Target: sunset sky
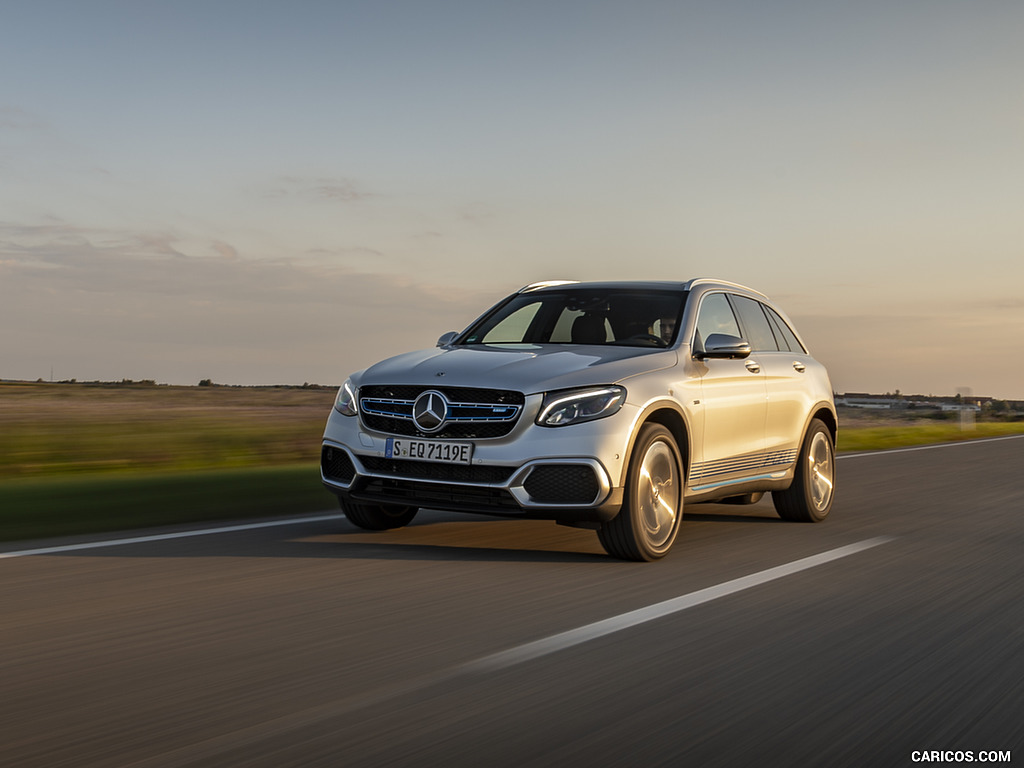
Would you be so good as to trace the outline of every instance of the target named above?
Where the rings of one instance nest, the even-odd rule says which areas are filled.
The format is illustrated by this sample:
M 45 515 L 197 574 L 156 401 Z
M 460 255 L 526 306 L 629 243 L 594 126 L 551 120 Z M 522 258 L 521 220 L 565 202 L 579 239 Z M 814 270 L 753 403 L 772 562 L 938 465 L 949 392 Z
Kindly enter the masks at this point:
M 977 394 L 1024 400 L 1024 4 L 1018 0 L 809 2 L 502 1 L 74 2 L 35 1 L 5 6 L 0 41 L 0 379 L 153 379 L 165 383 L 334 384 L 383 356 L 431 345 L 442 332 L 462 328 L 491 303 L 529 282 L 544 279 L 678 279 L 709 275 L 748 284 L 777 300 L 830 371 L 835 390 L 947 394 L 968 386 Z

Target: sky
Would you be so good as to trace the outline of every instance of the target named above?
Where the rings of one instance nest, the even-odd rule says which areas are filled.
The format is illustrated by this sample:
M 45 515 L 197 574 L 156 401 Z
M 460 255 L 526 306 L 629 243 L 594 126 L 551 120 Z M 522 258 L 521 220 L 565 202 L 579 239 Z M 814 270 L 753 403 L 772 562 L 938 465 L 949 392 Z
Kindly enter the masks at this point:
M 968 387 L 977 395 L 1024 400 L 1024 45 L 1024 5 L 1017 0 L 715 1 L 548 1 L 354 0 L 116 2 L 5 3 L 0 47 L 0 379 L 153 379 L 162 383 L 332 384 L 386 356 L 433 345 L 442 332 L 463 328 L 491 304 L 528 283 L 558 278 L 583 280 L 725 278 L 763 291 L 790 316 L 839 391 L 947 395 Z

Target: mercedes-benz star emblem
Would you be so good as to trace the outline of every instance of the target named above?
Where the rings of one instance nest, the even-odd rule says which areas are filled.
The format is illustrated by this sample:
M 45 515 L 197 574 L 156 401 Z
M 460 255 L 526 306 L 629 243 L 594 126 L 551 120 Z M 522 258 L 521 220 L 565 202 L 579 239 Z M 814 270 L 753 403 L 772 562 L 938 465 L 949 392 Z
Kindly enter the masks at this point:
M 448 408 L 448 402 L 442 393 L 431 389 L 420 394 L 414 402 L 412 414 L 415 425 L 424 432 L 436 432 L 444 426 Z

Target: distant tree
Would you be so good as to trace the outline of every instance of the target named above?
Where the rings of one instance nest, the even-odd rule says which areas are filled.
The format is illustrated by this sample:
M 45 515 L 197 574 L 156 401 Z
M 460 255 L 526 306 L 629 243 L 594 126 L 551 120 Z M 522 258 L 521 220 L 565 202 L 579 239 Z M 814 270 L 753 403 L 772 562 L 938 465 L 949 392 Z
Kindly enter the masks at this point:
M 205 387 L 213 386 L 213 382 L 210 378 L 200 380 L 198 386 Z

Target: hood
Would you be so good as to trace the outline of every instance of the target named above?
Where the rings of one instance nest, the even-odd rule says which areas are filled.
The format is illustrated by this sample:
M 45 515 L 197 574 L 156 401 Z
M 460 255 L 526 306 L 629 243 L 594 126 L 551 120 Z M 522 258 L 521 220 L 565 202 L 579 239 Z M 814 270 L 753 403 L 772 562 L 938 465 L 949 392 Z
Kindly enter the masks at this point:
M 431 386 L 456 386 L 511 389 L 530 394 L 568 388 L 619 383 L 635 375 L 671 367 L 677 363 L 676 350 L 610 346 L 566 345 L 510 345 L 506 346 L 458 346 L 425 350 L 398 355 L 371 366 L 359 378 L 358 384 L 401 384 Z

